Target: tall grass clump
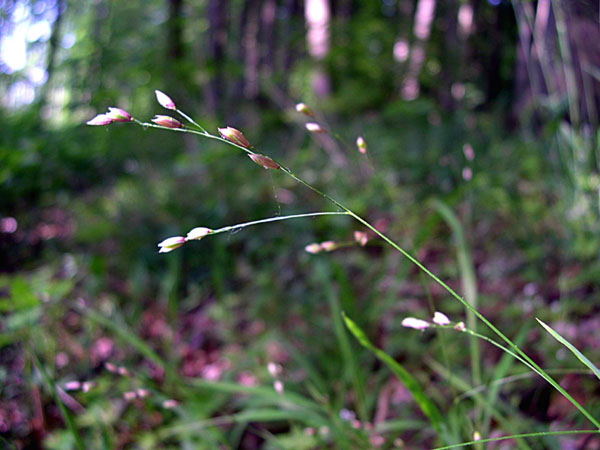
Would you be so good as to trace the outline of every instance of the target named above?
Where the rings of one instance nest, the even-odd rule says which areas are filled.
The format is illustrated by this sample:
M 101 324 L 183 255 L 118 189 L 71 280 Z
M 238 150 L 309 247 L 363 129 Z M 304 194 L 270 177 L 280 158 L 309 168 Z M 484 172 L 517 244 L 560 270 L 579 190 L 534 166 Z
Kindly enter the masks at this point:
M 260 421 L 287 420 L 298 423 L 329 437 L 331 443 L 341 448 L 360 448 L 380 445 L 378 439 L 385 430 L 366 428 L 372 408 L 367 401 L 365 379 L 349 336 L 353 337 L 396 375 L 420 409 L 428 424 L 426 440 L 439 448 L 451 448 L 474 444 L 480 448 L 487 442 L 512 438 L 520 448 L 530 448 L 528 438 L 542 439 L 560 433 L 600 433 L 600 422 L 544 369 L 517 345 L 521 338 L 511 339 L 496 326 L 480 311 L 474 270 L 469 250 L 461 224 L 450 208 L 441 202 L 434 202 L 433 207 L 449 225 L 455 239 L 464 297 L 378 227 L 333 196 L 319 189 L 281 161 L 258 151 L 241 131 L 229 126 L 218 128 L 218 134 L 212 133 L 177 107 L 174 101 L 164 93 L 156 91 L 157 99 L 161 106 L 177 114 L 180 118 L 159 114 L 150 121 L 139 120 L 126 111 L 114 107 L 90 120 L 88 125 L 103 126 L 116 122 L 133 123 L 145 128 L 184 133 L 219 142 L 247 155 L 249 161 L 273 173 L 288 177 L 319 196 L 334 208 L 330 210 L 272 217 L 214 228 L 201 224 L 185 233 L 165 238 L 158 244 L 160 253 L 169 253 L 185 245 L 202 245 L 191 242 L 210 238 L 214 235 L 278 221 L 302 219 L 320 216 L 346 216 L 365 229 L 354 233 L 355 242 L 344 243 L 329 241 L 307 244 L 305 250 L 311 254 L 330 252 L 347 245 L 363 246 L 375 238 L 398 252 L 465 309 L 467 322 L 453 321 L 441 312 L 432 310 L 433 319 L 404 318 L 402 326 L 418 330 L 435 329 L 442 344 L 447 333 L 461 333 L 468 339 L 472 374 L 471 382 L 466 382 L 423 355 L 423 360 L 456 389 L 464 391 L 475 400 L 477 406 L 471 432 L 472 441 L 464 442 L 464 431 L 454 423 L 460 410 L 446 404 L 398 361 L 378 347 L 361 328 L 357 311 L 345 310 L 344 293 L 326 289 L 331 315 L 331 324 L 352 392 L 352 401 L 358 417 L 347 412 L 337 417 L 319 401 L 318 376 L 314 380 L 312 400 L 288 391 L 278 377 L 276 368 L 268 368 L 274 379 L 274 390 L 260 387 L 247 387 L 232 383 L 183 380 L 151 349 L 130 333 L 119 328 L 92 311 L 85 312 L 91 320 L 116 331 L 139 352 L 164 368 L 178 395 L 184 395 L 205 389 L 230 394 L 244 394 L 253 401 L 241 400 L 244 406 L 241 412 L 224 416 L 210 417 L 203 421 L 189 421 L 163 431 L 162 438 L 184 438 L 195 430 L 222 425 Z M 509 430 L 515 426 L 506 416 L 511 410 L 502 410 L 496 406 L 498 388 L 491 388 L 486 396 L 476 389 L 483 383 L 485 369 L 480 365 L 482 347 L 489 344 L 506 354 L 494 371 L 493 377 L 503 378 L 507 373 L 511 358 L 525 366 L 528 372 L 542 378 L 594 426 L 589 430 L 545 430 L 491 437 L 487 434 L 492 420 Z M 312 133 L 334 135 L 325 124 L 320 122 L 306 105 L 301 102 L 296 110 L 310 119 L 305 128 Z M 544 329 L 576 355 L 593 373 L 598 374 L 598 369 L 563 337 L 540 321 Z M 368 158 L 367 142 L 360 136 L 357 140 L 357 149 L 362 158 Z M 389 424 L 389 428 L 394 426 L 423 431 L 421 424 Z M 325 285 L 343 274 L 330 274 L 322 280 Z M 219 443 L 222 437 L 215 430 L 214 441 Z M 371 160 L 371 167 L 377 177 L 377 170 Z M 487 334 L 480 332 L 480 328 L 487 328 Z

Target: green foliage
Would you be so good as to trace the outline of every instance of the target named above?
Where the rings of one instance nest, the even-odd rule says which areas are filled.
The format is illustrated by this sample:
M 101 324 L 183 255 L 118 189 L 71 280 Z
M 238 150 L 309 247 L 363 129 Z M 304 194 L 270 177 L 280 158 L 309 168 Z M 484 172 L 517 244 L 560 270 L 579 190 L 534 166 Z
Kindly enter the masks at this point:
M 109 106 L 121 106 L 143 121 L 166 112 L 154 102 L 153 89 L 162 89 L 211 132 L 224 124 L 239 127 L 257 150 L 293 168 L 298 175 L 347 204 L 416 256 L 451 286 L 461 285 L 468 302 L 477 303 L 488 318 L 545 367 L 563 367 L 562 346 L 591 362 L 597 359 L 596 342 L 585 333 L 563 334 L 573 322 L 594 330 L 599 266 L 596 156 L 598 133 L 564 123 L 565 102 L 553 103 L 515 128 L 506 125 L 513 119 L 514 85 L 518 33 L 510 5 L 480 5 L 474 17 L 477 33 L 457 44 L 448 39 L 452 7 L 439 5 L 419 80 L 422 95 L 412 102 L 401 99 L 400 86 L 407 68 L 391 57 L 396 39 L 413 28 L 413 11 L 402 13 L 398 2 L 334 2 L 330 52 L 318 66 L 330 77 L 331 95 L 313 94 L 314 61 L 306 55 L 304 15 L 292 2 L 277 2 L 274 39 L 256 19 L 269 16 L 256 8 L 270 2 L 229 1 L 223 55 L 214 54 L 210 2 L 185 2 L 176 20 L 182 24 L 182 55 L 173 57 L 168 2 L 66 2 L 62 35 L 74 37 L 74 45 L 59 46 L 48 98 L 19 108 L 0 108 L 0 219 L 15 218 L 17 231 L 0 233 L 0 402 L 19 409 L 25 423 L 13 423 L 1 437 L 20 445 L 53 448 L 357 448 L 406 446 L 423 447 L 471 441 L 474 435 L 538 433 L 515 441 L 520 448 L 558 448 L 564 442 L 552 435 L 541 441 L 551 422 L 564 428 L 582 427 L 584 422 L 489 341 L 467 350 L 467 336 L 444 330 L 422 335 L 400 327 L 402 317 L 443 311 L 456 321 L 464 320 L 464 308 L 412 270 L 412 266 L 371 234 L 365 248 L 354 242 L 354 231 L 365 231 L 348 217 L 315 217 L 234 230 L 186 245 L 171 254 L 158 255 L 156 243 L 200 225 L 213 228 L 271 217 L 328 209 L 322 199 L 275 171 L 265 171 L 228 146 L 187 136 L 114 123 L 108 130 L 82 124 Z M 340 138 L 329 141 L 307 135 L 291 105 L 305 100 Z M 569 371 L 565 379 L 595 418 L 600 410 L 594 378 Z M 559 344 L 539 339 L 530 325 L 536 315 L 560 331 Z M 7 97 L 11 87 L 28 77 L 28 69 L 0 77 L 0 92 Z M 334 252 L 309 255 L 305 245 L 330 240 L 344 244 Z M 247 78 L 253 49 L 259 61 L 255 94 Z M 368 143 L 368 156 L 359 155 L 353 141 L 361 134 Z M 456 100 L 449 94 L 454 81 L 465 85 L 464 99 Z M 90 390 L 66 390 L 71 381 L 94 382 Z M 149 395 L 126 401 L 124 394 L 147 389 Z M 127 370 L 128 376 L 109 371 L 106 362 Z M 52 2 L 16 2 L 35 9 Z M 272 66 L 267 65 L 269 43 L 275 46 Z M 282 368 L 275 377 L 267 369 L 270 362 Z M 474 158 L 466 158 L 465 144 L 472 146 Z M 275 392 L 274 381 L 283 382 L 283 393 Z M 44 429 L 30 427 L 41 416 Z M 425 415 L 414 413 L 413 400 Z

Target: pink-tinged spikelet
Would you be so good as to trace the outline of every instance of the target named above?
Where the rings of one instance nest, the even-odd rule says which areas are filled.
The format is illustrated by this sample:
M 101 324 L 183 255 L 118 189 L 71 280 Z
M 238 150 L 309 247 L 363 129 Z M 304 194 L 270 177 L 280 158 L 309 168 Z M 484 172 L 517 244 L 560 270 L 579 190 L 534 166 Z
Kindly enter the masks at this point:
M 171 237 L 164 240 L 158 244 L 159 249 L 160 247 L 159 253 L 166 253 L 176 249 L 181 246 L 186 242 L 186 238 L 181 236 L 174 236 L 176 237 Z
M 419 330 L 423 330 L 427 329 L 430 325 L 428 322 L 423 320 L 411 317 L 408 317 L 402 320 L 402 326 Z
M 242 147 L 249 149 L 252 147 L 249 142 L 242 133 L 242 132 L 232 127 L 228 127 L 222 128 L 218 128 L 218 131 L 222 138 Z
M 167 109 L 174 110 L 176 110 L 176 107 L 172 99 L 164 93 L 158 90 L 155 90 L 155 93 L 158 103 L 162 106 Z
M 157 115 L 152 119 L 152 123 L 153 122 L 164 127 L 176 129 L 179 128 L 183 128 L 183 127 L 182 123 L 175 119 L 169 116 L 161 115 Z
M 280 169 L 280 166 L 274 161 L 270 158 L 266 156 L 258 154 L 254 153 L 256 154 L 250 154 L 248 155 L 252 161 L 266 169 L 272 169 L 276 170 Z

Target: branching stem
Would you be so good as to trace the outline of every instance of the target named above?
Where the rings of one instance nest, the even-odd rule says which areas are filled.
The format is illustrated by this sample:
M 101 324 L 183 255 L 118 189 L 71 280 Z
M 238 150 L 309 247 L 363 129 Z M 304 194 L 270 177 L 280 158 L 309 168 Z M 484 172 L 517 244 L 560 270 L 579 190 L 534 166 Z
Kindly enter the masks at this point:
M 490 330 L 506 342 L 516 358 L 545 380 L 559 392 L 585 416 L 599 431 L 600 423 L 568 393 L 547 373 L 539 366 L 512 341 L 507 337 L 487 319 L 457 293 L 428 269 L 421 263 L 392 240 L 360 216 L 330 196 L 298 176 L 289 168 L 274 160 L 280 166 L 280 170 L 298 182 L 327 200 L 343 211 L 337 214 L 347 214 L 379 236 L 383 240 L 399 252 L 442 287 L 452 296 L 461 303 L 486 325 Z M 199 131 L 188 128 L 170 128 L 151 123 L 144 123 L 134 118 L 134 122 L 144 127 L 148 127 L 196 134 L 211 139 L 216 140 L 235 147 L 249 154 L 256 154 L 253 150 L 243 147 L 216 135 L 212 135 L 182 112 L 178 110 L 176 111 L 203 131 Z M 254 224 L 286 219 L 283 216 L 260 221 L 250 222 L 242 225 L 248 226 Z M 225 227 L 217 231 L 222 232 L 241 227 L 237 225 L 230 227 Z

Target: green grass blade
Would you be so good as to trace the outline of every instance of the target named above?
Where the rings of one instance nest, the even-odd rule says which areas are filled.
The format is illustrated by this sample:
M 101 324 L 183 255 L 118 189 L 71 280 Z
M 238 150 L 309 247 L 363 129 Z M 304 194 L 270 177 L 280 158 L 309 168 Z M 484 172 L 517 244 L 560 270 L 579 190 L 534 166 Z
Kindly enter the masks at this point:
M 354 392 L 356 409 L 360 419 L 363 421 L 368 421 L 368 415 L 366 407 L 364 383 L 361 377 L 360 367 L 357 361 L 356 355 L 352 350 L 351 342 L 343 323 L 341 314 L 342 309 L 338 295 L 335 291 L 331 282 L 333 277 L 329 266 L 320 261 L 318 266 L 317 273 L 321 280 L 322 286 L 328 301 L 333 325 L 333 328 L 345 368 L 345 372 L 351 376 L 350 380 Z M 335 277 L 340 285 L 343 281 L 343 272 L 337 269 Z
M 511 439 L 532 437 L 555 436 L 564 435 L 587 434 L 600 434 L 600 430 L 568 430 L 564 431 L 538 432 L 510 435 L 495 438 L 481 439 L 477 441 L 471 441 L 435 448 L 432 450 L 445 450 L 455 448 L 466 447 L 471 445 L 498 441 Z
M 461 280 L 462 288 L 464 292 L 464 298 L 473 308 L 478 309 L 477 281 L 470 251 L 464 235 L 463 227 L 455 213 L 446 204 L 439 200 L 433 200 L 433 205 L 438 212 L 443 218 L 451 229 L 456 247 L 458 264 Z M 470 342 L 470 355 L 473 384 L 478 385 L 482 382 L 479 344 L 477 339 L 471 337 Z M 467 309 L 467 325 L 470 330 L 477 331 L 477 319 L 475 315 L 471 310 Z
M 273 388 L 248 386 L 226 381 L 209 381 L 201 379 L 188 379 L 186 384 L 192 388 L 201 389 L 205 389 L 214 392 L 219 392 L 231 394 L 245 394 L 257 397 L 271 402 L 282 407 L 293 407 L 306 409 L 321 414 L 324 412 L 322 406 L 296 393 L 286 391 L 282 394 L 277 393 Z
M 600 370 L 584 355 L 574 346 L 557 332 L 538 318 L 535 318 L 545 330 L 553 337 L 568 349 L 584 364 L 600 379 Z
M 463 392 L 473 392 L 472 396 L 478 404 L 482 407 L 483 411 L 495 420 L 504 430 L 515 430 L 514 422 L 519 420 L 521 425 L 523 424 L 522 419 L 517 412 L 506 407 L 502 408 L 503 405 L 489 401 L 486 397 L 478 393 L 474 392 L 470 384 L 458 375 L 456 375 L 433 360 L 428 360 L 427 363 L 434 371 L 454 386 Z M 531 448 L 523 441 L 516 438 L 518 447 L 524 450 Z M 503 416 L 501 409 L 510 409 L 506 413 L 508 419 Z M 456 405 L 460 400 L 460 397 L 454 400 Z M 487 435 L 487 431 L 486 434 L 482 434 L 483 436 Z
M 209 427 L 226 425 L 234 423 L 265 422 L 292 421 L 302 423 L 308 426 L 317 427 L 329 423 L 324 419 L 320 419 L 316 416 L 311 416 L 300 410 L 290 410 L 268 409 L 261 409 L 247 410 L 236 414 L 228 415 L 202 420 L 192 421 L 185 423 L 179 424 L 163 429 L 160 433 L 162 439 L 174 436 L 179 436 L 199 431 Z
M 415 378 L 402 366 L 389 355 L 372 344 L 364 333 L 355 322 L 342 313 L 345 324 L 348 329 L 354 336 L 358 340 L 360 344 L 374 353 L 376 357 L 389 367 L 409 391 L 419 406 L 422 411 L 429 420 L 432 426 L 440 436 L 442 432 L 442 416 L 436 405 L 428 398 Z

